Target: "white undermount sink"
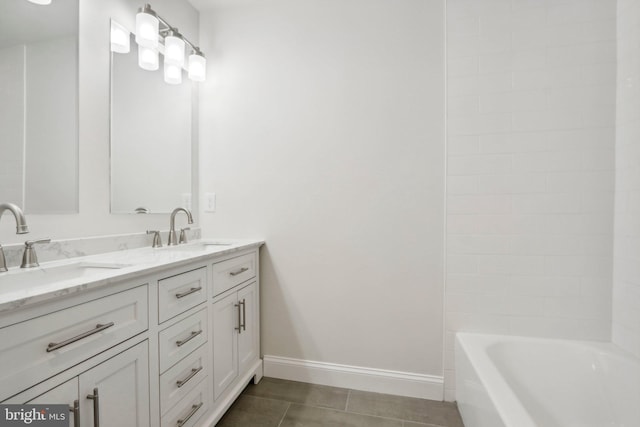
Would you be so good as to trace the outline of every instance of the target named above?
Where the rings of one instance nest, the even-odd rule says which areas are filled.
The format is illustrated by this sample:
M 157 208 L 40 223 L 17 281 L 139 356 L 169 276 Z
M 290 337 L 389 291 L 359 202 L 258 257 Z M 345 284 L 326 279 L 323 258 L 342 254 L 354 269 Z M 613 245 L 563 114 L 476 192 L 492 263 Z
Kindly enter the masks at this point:
M 206 251 L 211 249 L 215 247 L 226 246 L 230 246 L 234 243 L 231 242 L 219 241 L 200 241 L 192 243 L 181 244 L 174 246 L 168 246 L 162 249 L 166 250 L 180 252 L 187 252 Z
M 8 290 L 7 287 L 12 288 L 19 288 L 35 286 L 81 278 L 88 278 L 103 273 L 121 269 L 130 266 L 130 264 L 107 263 L 97 262 L 80 262 L 76 263 L 46 267 L 36 267 L 31 269 L 17 270 L 13 270 L 7 273 L 0 274 L 0 290 Z

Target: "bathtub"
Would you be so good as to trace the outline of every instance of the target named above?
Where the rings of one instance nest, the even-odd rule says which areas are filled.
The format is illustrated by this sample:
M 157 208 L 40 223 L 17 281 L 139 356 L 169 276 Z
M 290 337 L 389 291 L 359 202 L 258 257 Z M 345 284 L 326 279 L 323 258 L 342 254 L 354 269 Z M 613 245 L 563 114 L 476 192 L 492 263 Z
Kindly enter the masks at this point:
M 455 342 L 456 394 L 459 409 L 466 427 L 640 427 L 640 360 L 629 355 L 611 343 L 604 343 L 458 333 Z

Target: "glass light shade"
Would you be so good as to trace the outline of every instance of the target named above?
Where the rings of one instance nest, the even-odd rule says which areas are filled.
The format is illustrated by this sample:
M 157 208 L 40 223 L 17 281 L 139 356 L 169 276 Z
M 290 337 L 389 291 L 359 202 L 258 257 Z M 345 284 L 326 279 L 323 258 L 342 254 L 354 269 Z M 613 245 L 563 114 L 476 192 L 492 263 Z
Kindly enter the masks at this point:
M 200 55 L 194 53 L 189 56 L 188 69 L 188 77 L 193 81 L 201 82 L 205 81 L 206 75 L 206 60 L 204 56 Z
M 141 12 L 136 15 L 136 42 L 139 46 L 143 46 L 149 48 L 157 49 L 159 43 L 158 39 L 159 25 L 158 19 L 149 13 Z
M 159 55 L 157 50 L 139 45 L 138 50 L 138 65 L 143 69 L 151 71 L 158 70 L 159 66 Z
M 27 0 L 30 2 L 39 5 L 47 5 L 51 4 L 51 0 Z
M 110 34 L 111 44 L 111 51 L 118 53 L 129 53 L 130 49 L 130 35 L 129 31 L 125 29 L 122 25 L 112 20 L 111 23 L 111 30 Z
M 172 35 L 166 36 L 164 41 L 165 49 L 165 55 L 164 62 L 169 64 L 176 65 L 180 67 L 184 66 L 185 47 L 185 43 L 183 39 L 179 37 Z
M 164 62 L 164 79 L 166 83 L 171 84 L 182 84 L 182 68 L 177 65 Z

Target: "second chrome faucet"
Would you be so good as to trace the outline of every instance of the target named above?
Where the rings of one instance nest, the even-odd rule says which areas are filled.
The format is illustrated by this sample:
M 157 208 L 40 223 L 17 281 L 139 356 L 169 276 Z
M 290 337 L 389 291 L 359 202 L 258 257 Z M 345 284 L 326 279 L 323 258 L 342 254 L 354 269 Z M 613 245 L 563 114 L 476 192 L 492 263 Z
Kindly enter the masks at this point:
M 176 234 L 175 227 L 175 218 L 176 214 L 180 212 L 184 212 L 187 216 L 188 224 L 193 224 L 193 218 L 191 212 L 187 209 L 181 207 L 177 207 L 179 208 L 174 209 L 170 217 L 170 228 L 168 240 L 168 246 L 174 246 L 179 244 Z M 182 231 L 180 243 L 186 242 L 186 237 Z

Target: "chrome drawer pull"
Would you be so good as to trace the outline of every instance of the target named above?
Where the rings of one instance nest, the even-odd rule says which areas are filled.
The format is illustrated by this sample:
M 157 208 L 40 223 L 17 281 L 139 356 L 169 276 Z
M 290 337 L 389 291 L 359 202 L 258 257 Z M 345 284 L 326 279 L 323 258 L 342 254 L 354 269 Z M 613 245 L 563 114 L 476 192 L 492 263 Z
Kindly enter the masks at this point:
M 189 337 L 183 340 L 180 340 L 176 341 L 176 345 L 179 347 L 180 347 L 196 337 L 197 336 L 201 334 L 202 334 L 203 330 L 202 329 L 198 331 L 192 331 Z
M 49 343 L 46 351 L 49 352 L 56 350 L 75 342 L 92 335 L 105 330 L 113 326 L 114 326 L 114 322 L 110 322 L 106 324 L 97 324 L 94 330 L 85 332 L 67 340 L 63 341 L 59 343 Z
M 202 365 L 201 367 L 192 369 L 190 374 L 184 379 L 182 380 L 178 380 L 176 383 L 178 388 L 180 388 L 183 386 L 196 375 L 203 369 Z
M 177 427 L 181 427 L 185 425 L 192 416 L 202 407 L 203 403 L 204 402 L 202 402 L 197 405 L 193 405 L 191 410 L 188 415 L 184 418 L 177 421 Z
M 80 427 L 80 411 L 79 400 L 74 400 L 73 405 L 73 407 L 69 407 L 70 412 L 72 412 L 74 416 L 74 421 L 73 426 L 76 427 Z
M 87 399 L 93 400 L 94 414 L 93 412 L 94 423 L 94 427 L 99 427 L 100 423 L 99 408 L 99 399 L 98 388 L 94 388 L 93 390 L 93 394 L 87 395 Z
M 199 291 L 202 290 L 202 287 L 200 286 L 196 288 L 191 288 L 191 289 L 182 293 L 179 293 L 175 294 L 176 298 L 178 298 L 179 299 L 194 293 Z
M 241 323 L 242 330 L 245 330 L 246 332 L 246 308 L 245 299 L 238 303 L 242 306 L 242 325 Z
M 233 271 L 229 273 L 231 276 L 235 276 L 245 272 L 249 270 L 249 268 L 247 267 L 243 267 L 238 270 L 234 271 Z
M 237 307 L 238 311 L 237 312 L 238 327 L 234 328 L 234 329 L 238 331 L 238 334 L 241 334 L 242 330 L 241 303 L 237 304 L 234 304 L 234 307 Z

